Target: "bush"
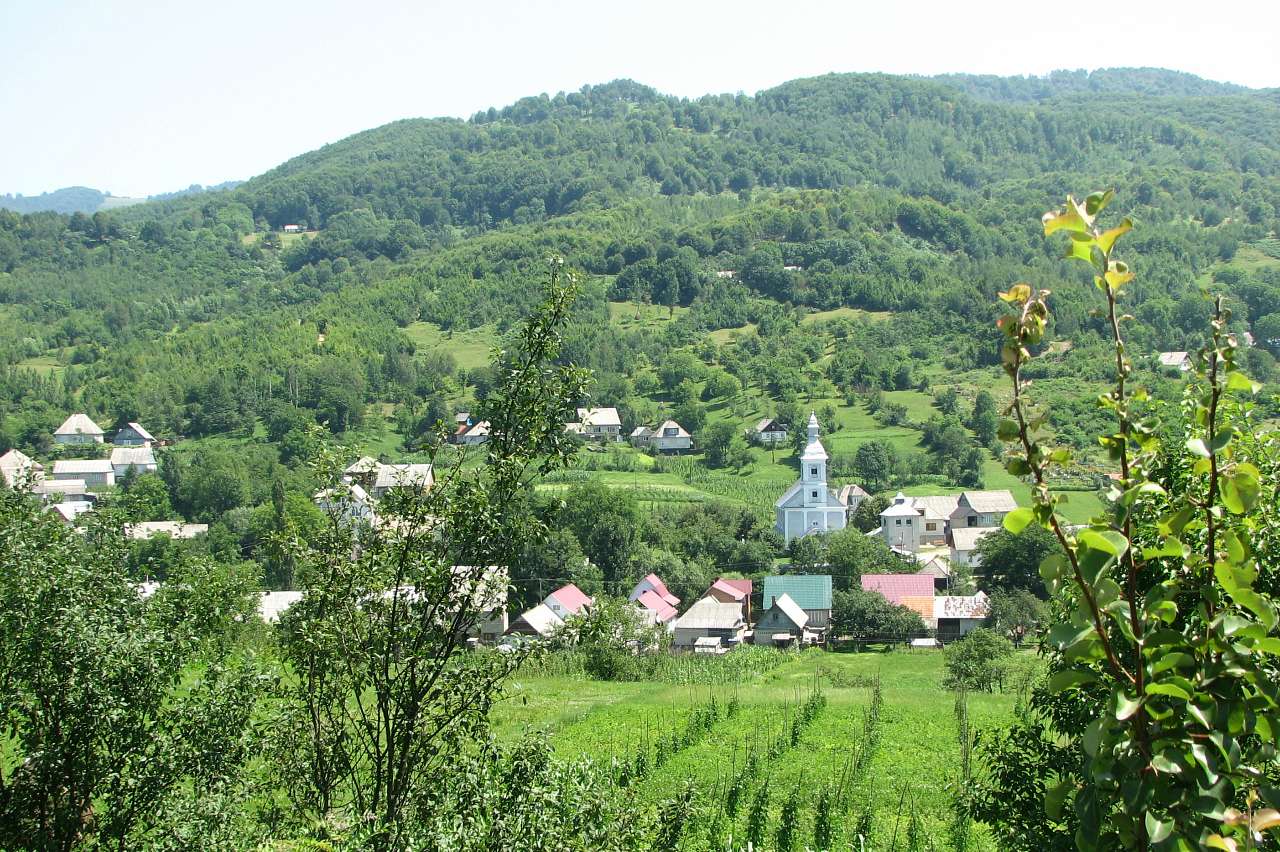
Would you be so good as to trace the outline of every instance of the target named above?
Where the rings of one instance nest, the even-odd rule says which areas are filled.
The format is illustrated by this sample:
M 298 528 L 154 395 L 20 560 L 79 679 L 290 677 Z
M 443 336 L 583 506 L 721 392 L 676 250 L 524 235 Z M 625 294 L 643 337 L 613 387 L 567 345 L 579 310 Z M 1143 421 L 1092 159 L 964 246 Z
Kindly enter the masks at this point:
M 945 662 L 947 673 L 943 684 L 945 688 L 979 690 L 990 692 L 1003 685 L 1005 670 L 1004 662 L 1015 652 L 1012 643 L 1007 639 L 985 628 L 979 628 L 967 634 L 960 640 L 947 647 L 945 651 Z

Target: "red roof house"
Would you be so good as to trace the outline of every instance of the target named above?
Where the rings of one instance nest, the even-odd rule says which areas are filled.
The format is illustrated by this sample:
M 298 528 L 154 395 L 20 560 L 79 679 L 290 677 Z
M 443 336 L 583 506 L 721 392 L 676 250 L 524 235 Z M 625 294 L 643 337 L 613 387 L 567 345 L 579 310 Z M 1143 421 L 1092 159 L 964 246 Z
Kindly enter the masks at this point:
M 629 596 L 629 600 L 636 602 L 644 591 L 651 591 L 673 608 L 679 605 L 680 599 L 671 594 L 663 582 L 656 574 L 650 573 L 639 581 Z
M 673 620 L 677 615 L 677 610 L 674 606 L 652 589 L 645 589 L 633 600 L 656 624 L 665 624 Z
M 722 603 L 737 603 L 742 607 L 744 618 L 749 618 L 752 583 L 751 579 L 734 579 L 718 578 L 709 588 L 703 597 L 710 597 Z
M 902 604 L 904 598 L 926 596 L 931 598 L 934 593 L 934 582 L 932 576 L 921 574 L 864 574 L 860 577 L 863 590 L 880 592 L 891 604 Z
M 543 601 L 559 618 L 564 619 L 571 615 L 579 614 L 587 607 L 593 603 L 593 599 L 580 590 L 575 584 L 568 584 L 550 593 Z

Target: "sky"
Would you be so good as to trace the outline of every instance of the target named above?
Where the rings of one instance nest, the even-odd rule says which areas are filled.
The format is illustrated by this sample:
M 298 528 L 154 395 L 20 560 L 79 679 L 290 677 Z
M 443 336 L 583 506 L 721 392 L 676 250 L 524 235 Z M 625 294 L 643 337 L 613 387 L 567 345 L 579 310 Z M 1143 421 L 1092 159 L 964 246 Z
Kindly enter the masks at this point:
M 405 117 L 464 116 L 523 98 L 627 77 L 680 97 L 723 92 L 753 93 L 792 79 L 832 72 L 1043 74 L 1055 69 L 1156 66 L 1253 87 L 1280 87 L 1280 2 L 1273 0 L 1216 3 L 1136 0 L 1077 5 L 1028 0 L 917 1 L 877 0 L 707 2 L 703 0 L 549 0 L 534 2 L 403 0 L 214 0 L 210 3 L 154 0 L 0 0 L 0 192 L 32 194 L 81 184 L 125 196 L 141 196 L 254 176 L 292 157 L 360 131 Z

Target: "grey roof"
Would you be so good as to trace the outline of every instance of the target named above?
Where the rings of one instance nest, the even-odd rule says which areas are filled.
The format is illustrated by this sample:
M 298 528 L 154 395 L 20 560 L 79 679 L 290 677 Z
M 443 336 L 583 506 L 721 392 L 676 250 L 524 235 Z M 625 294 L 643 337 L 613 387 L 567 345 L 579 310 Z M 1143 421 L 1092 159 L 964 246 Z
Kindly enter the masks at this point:
M 960 499 L 975 511 L 980 513 L 999 512 L 1011 512 L 1017 508 L 1017 504 L 1010 491 L 1002 489 L 1003 490 L 971 491 L 962 492 Z
M 103 430 L 85 414 L 79 413 L 69 416 L 56 431 L 54 435 L 71 435 L 75 434 L 96 435 L 100 436 L 104 434 Z
M 131 524 L 126 526 L 126 533 L 131 539 L 140 540 L 148 539 L 160 534 L 168 535 L 171 539 L 191 539 L 208 531 L 208 525 L 175 521 L 149 521 Z
M 808 622 L 808 614 L 787 594 L 781 594 L 773 603 L 797 628 L 804 628 Z
M 564 623 L 546 604 L 540 604 L 521 614 L 516 621 L 522 621 L 543 638 L 548 636 Z
M 934 619 L 948 618 L 961 619 L 985 619 L 989 614 L 989 601 L 986 595 L 980 591 L 971 596 L 935 596 L 934 601 Z
M 743 624 L 742 607 L 739 603 L 723 603 L 711 597 L 704 597 L 697 601 L 682 615 L 674 622 L 674 627 L 678 629 L 733 629 Z
M 127 428 L 131 429 L 143 439 L 149 441 L 155 441 L 156 439 L 143 427 L 139 423 L 133 422 L 128 422 Z
M 920 515 L 914 505 L 914 498 L 906 497 L 902 492 L 898 492 L 893 502 L 880 513 L 880 517 L 910 516 L 914 517 Z
M 665 421 L 654 430 L 654 437 L 667 437 L 665 438 L 678 437 L 688 438 L 692 436 L 677 422 L 669 419 Z M 673 427 L 677 434 L 671 435 L 666 434 L 666 430 Z
M 113 473 L 114 469 L 109 459 L 69 459 L 54 462 L 54 478 L 74 478 L 78 474 L 98 474 Z
M 956 527 L 951 530 L 952 546 L 957 551 L 966 552 L 974 550 L 979 541 L 988 534 L 995 532 L 997 528 L 993 527 Z
M 602 407 L 598 408 L 578 408 L 577 412 L 579 419 L 583 426 L 595 426 L 600 427 L 621 426 L 620 418 L 616 407 Z
M 430 487 L 434 480 L 432 465 L 424 463 L 408 463 L 404 464 L 378 465 L 375 488 L 384 489 L 398 487 Z
M 134 465 L 138 466 L 149 465 L 157 465 L 153 450 L 148 447 L 131 448 L 127 447 L 118 447 L 111 450 L 110 465 L 117 466 Z
M 932 495 L 917 497 L 913 500 L 915 508 L 922 513 L 925 518 L 936 520 L 948 520 L 957 507 L 960 499 L 957 495 Z

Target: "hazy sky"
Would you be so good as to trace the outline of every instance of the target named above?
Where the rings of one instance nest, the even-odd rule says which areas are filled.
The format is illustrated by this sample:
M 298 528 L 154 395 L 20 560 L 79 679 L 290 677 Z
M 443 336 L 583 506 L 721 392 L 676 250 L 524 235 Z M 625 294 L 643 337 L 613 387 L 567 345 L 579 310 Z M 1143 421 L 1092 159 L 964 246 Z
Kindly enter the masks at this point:
M 150 0 L 0 0 L 0 191 L 31 194 L 79 183 L 124 195 L 143 195 L 252 176 L 307 150 L 397 118 L 448 115 L 462 117 L 530 95 L 629 77 L 675 95 L 757 91 L 797 77 L 837 72 L 1041 74 L 1059 68 L 1159 66 L 1256 87 L 1280 87 L 1280 0 L 1208 3 L 1177 0 L 1073 4 L 1028 0 L 917 2 L 890 0 L 683 2 L 582 0 L 530 3 L 351 0 Z

